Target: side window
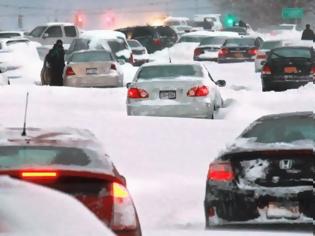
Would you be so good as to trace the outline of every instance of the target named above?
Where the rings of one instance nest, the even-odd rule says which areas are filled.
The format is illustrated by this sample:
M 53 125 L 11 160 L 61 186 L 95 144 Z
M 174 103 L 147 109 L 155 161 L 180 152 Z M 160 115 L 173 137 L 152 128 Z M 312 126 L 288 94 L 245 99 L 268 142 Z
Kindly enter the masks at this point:
M 48 28 L 45 33 L 48 34 L 48 38 L 55 38 L 62 37 L 62 31 L 60 26 L 52 26 Z
M 133 37 L 134 38 L 139 37 L 143 37 L 152 36 L 151 32 L 150 31 L 150 30 L 143 28 L 137 28 L 134 30 Z
M 65 32 L 65 36 L 68 37 L 76 37 L 77 35 L 76 28 L 73 26 L 65 26 L 64 28 Z

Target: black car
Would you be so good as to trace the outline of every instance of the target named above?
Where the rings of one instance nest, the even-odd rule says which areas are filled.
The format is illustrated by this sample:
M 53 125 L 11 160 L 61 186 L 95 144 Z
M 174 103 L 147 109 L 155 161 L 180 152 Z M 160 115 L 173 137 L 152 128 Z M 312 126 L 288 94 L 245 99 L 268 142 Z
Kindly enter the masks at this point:
M 229 62 L 237 62 L 250 61 L 254 61 L 258 50 L 261 46 L 263 42 L 263 41 L 259 36 L 258 38 L 254 37 L 235 37 L 226 39 L 219 52 L 218 55 L 218 60 L 217 58 L 218 63 Z
M 313 112 L 299 112 L 265 116 L 252 123 L 239 137 L 236 142 L 210 164 L 206 184 L 206 191 L 204 205 L 207 228 L 218 225 L 229 224 L 268 223 L 303 223 L 312 225 L 315 212 L 314 203 L 313 180 L 315 172 L 314 160 L 315 126 L 315 116 Z
M 117 29 L 117 31 L 119 31 L 125 34 L 128 40 L 129 39 L 133 39 L 137 40 L 147 49 L 148 53 L 152 53 L 158 50 L 161 50 L 167 47 L 169 47 L 173 46 L 176 42 L 178 38 L 176 33 L 173 29 L 168 26 L 137 26 L 133 27 L 130 27 L 121 29 Z
M 315 53 L 313 47 L 279 47 L 271 50 L 268 56 L 267 60 L 262 69 L 261 78 L 263 91 L 269 91 L 271 90 L 280 91 L 288 89 L 297 88 L 304 85 L 308 83 L 314 83 L 315 79 Z

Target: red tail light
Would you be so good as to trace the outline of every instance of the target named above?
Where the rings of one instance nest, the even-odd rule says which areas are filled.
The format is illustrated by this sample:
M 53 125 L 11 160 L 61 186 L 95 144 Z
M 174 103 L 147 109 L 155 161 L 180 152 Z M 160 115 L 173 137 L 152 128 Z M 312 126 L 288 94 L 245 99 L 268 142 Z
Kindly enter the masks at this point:
M 67 67 L 66 72 L 66 76 L 71 76 L 75 75 L 74 71 L 73 71 L 72 67 L 68 66 L 70 67 Z
M 230 181 L 234 180 L 234 175 L 232 167 L 230 163 L 231 162 L 217 162 L 210 164 L 210 165 L 208 173 L 208 180 L 217 181 L 228 182 L 232 182 Z
M 255 56 L 257 53 L 257 49 L 255 48 L 251 48 L 253 49 L 250 49 L 246 52 L 250 55 Z
M 21 175 L 22 178 L 54 178 L 58 177 L 58 176 L 57 172 L 43 172 L 45 171 L 38 172 L 34 171 L 34 172 L 32 171 L 28 171 L 30 172 L 22 172 Z
M 147 98 L 149 97 L 149 93 L 146 91 L 142 89 L 134 88 L 129 88 L 128 91 L 128 98 L 136 99 Z
M 154 40 L 153 38 L 153 43 L 157 46 L 161 46 L 161 40 L 157 38 L 155 38 Z
M 199 86 L 191 88 L 187 93 L 187 96 L 190 97 L 198 97 L 207 96 L 209 93 L 208 87 L 204 85 L 200 86 Z
M 315 66 L 313 66 L 311 70 L 311 72 L 315 77 Z
M 229 49 L 227 48 L 221 48 L 218 53 L 218 56 L 221 57 L 222 57 L 228 54 L 229 53 Z
M 117 68 L 115 64 L 111 64 L 111 65 L 110 69 L 113 70 L 117 70 Z
M 194 51 L 194 56 L 198 56 L 202 54 L 203 52 L 203 50 L 199 48 L 196 48 Z
M 137 227 L 137 219 L 133 203 L 128 191 L 124 186 L 118 183 L 113 183 L 112 186 L 113 206 L 113 212 L 111 221 L 110 226 L 110 228 L 116 231 L 121 230 L 129 230 L 136 229 Z
M 264 65 L 262 69 L 262 74 L 265 75 L 270 75 L 272 71 L 271 70 L 270 66 L 266 65 Z
M 261 52 L 257 52 L 256 56 L 256 60 L 257 59 L 265 60 L 267 57 L 267 55 L 265 53 Z

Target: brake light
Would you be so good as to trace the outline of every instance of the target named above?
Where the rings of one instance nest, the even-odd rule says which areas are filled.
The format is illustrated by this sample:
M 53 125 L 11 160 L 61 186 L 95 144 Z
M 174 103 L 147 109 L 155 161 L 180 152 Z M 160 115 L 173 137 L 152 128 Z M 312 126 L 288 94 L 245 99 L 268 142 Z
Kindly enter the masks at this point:
M 73 67 L 68 66 L 70 67 L 67 67 L 66 71 L 66 75 L 68 76 L 72 76 L 76 74 L 74 72 L 72 68 Z
M 111 65 L 110 69 L 113 70 L 117 70 L 117 68 L 115 64 L 111 64 Z
M 57 173 L 58 172 L 22 172 L 21 175 L 22 178 L 53 178 L 58 176 Z
M 129 230 L 136 229 L 137 225 L 137 219 L 133 203 L 128 191 L 124 186 L 118 183 L 114 183 L 112 184 L 113 208 L 113 212 L 110 227 L 115 231 L 128 229 Z
M 262 69 L 262 74 L 265 75 L 270 75 L 272 71 L 271 70 L 270 66 L 266 65 L 264 65 Z
M 209 93 L 208 87 L 204 85 L 200 86 L 197 86 L 192 88 L 187 92 L 187 96 L 190 97 L 198 97 L 207 96 Z
M 257 59 L 265 60 L 267 57 L 267 55 L 265 53 L 261 52 L 257 52 L 256 56 L 256 60 Z
M 315 66 L 313 66 L 311 70 L 311 72 L 313 75 L 314 77 L 315 75 Z
M 153 43 L 157 46 L 161 46 L 161 40 L 157 38 L 155 38 L 154 40 L 153 38 Z
M 203 50 L 199 48 L 196 48 L 194 51 L 194 56 L 198 56 L 202 54 L 203 52 Z
M 222 57 L 228 54 L 229 53 L 229 49 L 227 48 L 221 48 L 218 53 L 218 56 L 221 57 Z
M 208 180 L 223 182 L 229 182 L 233 180 L 234 180 L 234 174 L 230 162 L 217 162 L 210 164 L 208 174 Z
M 255 56 L 257 53 L 257 49 L 255 48 L 251 48 L 253 49 L 250 49 L 246 52 L 250 55 Z
M 134 88 L 129 88 L 128 91 L 128 98 L 136 99 L 147 98 L 149 97 L 149 93 L 146 91 L 142 89 Z

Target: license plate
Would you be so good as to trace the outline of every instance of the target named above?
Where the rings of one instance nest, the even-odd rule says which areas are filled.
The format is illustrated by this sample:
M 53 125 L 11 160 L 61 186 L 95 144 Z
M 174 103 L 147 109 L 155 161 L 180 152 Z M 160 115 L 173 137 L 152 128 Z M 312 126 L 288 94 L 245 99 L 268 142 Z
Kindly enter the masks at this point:
M 299 203 L 297 202 L 271 202 L 268 204 L 267 215 L 268 218 L 277 219 L 281 218 L 294 219 L 298 218 L 300 215 Z
M 86 70 L 86 74 L 89 75 L 93 74 L 97 74 L 97 68 L 87 68 Z
M 288 74 L 297 73 L 298 72 L 296 67 L 285 67 L 284 69 L 284 73 Z
M 160 99 L 176 99 L 176 91 L 160 91 Z
M 241 53 L 234 53 L 234 57 L 238 58 L 242 58 L 243 56 L 243 54 Z

